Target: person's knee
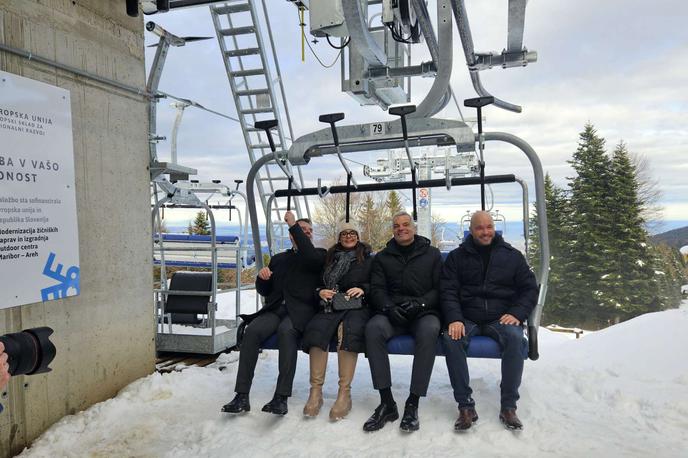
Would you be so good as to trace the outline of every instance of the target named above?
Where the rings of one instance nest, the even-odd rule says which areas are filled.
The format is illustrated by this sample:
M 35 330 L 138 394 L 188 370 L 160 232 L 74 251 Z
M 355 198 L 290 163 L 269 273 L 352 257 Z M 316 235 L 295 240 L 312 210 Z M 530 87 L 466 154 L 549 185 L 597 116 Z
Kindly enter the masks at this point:
M 423 324 L 423 328 L 425 332 L 432 335 L 436 338 L 440 334 L 441 324 L 439 318 L 433 315 L 428 315 L 426 320 Z
M 441 327 L 439 319 L 433 315 L 429 315 L 422 318 L 417 329 L 415 337 L 417 340 L 431 341 L 435 342 L 438 337 L 440 332 L 440 327 Z
M 261 341 L 259 333 L 256 328 L 252 328 L 250 325 L 245 328 L 244 334 L 242 338 L 242 345 L 251 345 L 249 346 L 260 345 Z
M 384 338 L 388 327 L 386 322 L 386 318 L 382 315 L 377 315 L 367 322 L 365 329 L 365 333 L 366 339 L 377 339 Z
M 522 344 L 524 336 L 522 328 L 520 326 L 508 325 L 504 325 L 502 328 L 500 333 L 506 345 L 512 345 L 519 346 Z

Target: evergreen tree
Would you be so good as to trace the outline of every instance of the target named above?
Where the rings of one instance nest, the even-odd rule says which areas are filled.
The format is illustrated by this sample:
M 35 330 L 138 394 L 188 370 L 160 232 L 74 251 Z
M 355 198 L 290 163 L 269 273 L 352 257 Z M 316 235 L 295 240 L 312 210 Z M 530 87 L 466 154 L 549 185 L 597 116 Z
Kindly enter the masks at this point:
M 610 206 L 610 192 L 611 163 L 605 152 L 605 140 L 598 136 L 592 124 L 588 123 L 581 134 L 578 148 L 569 162 L 576 173 L 575 177 L 569 178 L 571 218 L 570 226 L 573 237 L 570 261 L 575 267 L 569 280 L 571 289 L 571 307 L 577 309 L 589 321 L 585 324 L 607 324 L 610 317 L 608 310 L 615 305 L 614 298 L 607 295 L 603 285 L 604 279 L 613 269 L 610 263 L 614 245 L 612 229 L 613 210 Z
M 567 199 L 564 190 L 553 184 L 551 178 L 548 173 L 545 177 L 545 195 L 550 255 L 550 266 L 546 299 L 546 306 L 543 312 L 545 323 L 555 323 L 563 325 L 577 325 L 579 310 L 571 305 L 571 285 L 569 281 L 573 268 L 570 264 L 571 239 L 569 231 L 570 219 L 570 212 Z M 534 271 L 539 274 L 540 264 L 539 228 L 537 222 L 538 215 L 536 208 L 532 214 L 529 231 L 529 241 L 528 260 Z
M 658 293 L 657 284 L 654 278 L 654 265 L 649 248 L 649 235 L 646 230 L 643 215 L 643 204 L 639 194 L 640 187 L 635 166 L 625 146 L 622 141 L 614 150 L 611 165 L 612 174 L 610 184 L 610 211 L 613 239 L 612 255 L 609 260 L 612 269 L 603 279 L 603 287 L 611 301 L 615 312 L 614 321 L 626 319 L 649 311 Z
M 675 249 L 663 243 L 651 246 L 653 257 L 654 265 L 659 266 L 654 272 L 654 277 L 657 287 L 657 295 L 655 299 L 651 304 L 649 311 L 658 311 L 679 306 L 683 298 L 681 294 L 681 286 L 687 283 L 688 279 L 686 275 L 686 271 L 679 252 Z
M 193 222 L 189 227 L 189 233 L 196 235 L 210 235 L 210 225 L 205 211 L 198 211 Z
M 393 237 L 392 221 L 392 217 L 397 214 L 406 210 L 402 203 L 399 193 L 394 190 L 390 190 L 387 194 L 385 205 L 384 218 L 386 226 L 384 236 L 387 242 Z
M 401 202 L 401 199 L 398 193 L 394 190 L 387 192 L 386 208 L 387 210 L 387 215 L 390 220 L 396 214 L 400 212 L 405 211 L 405 209 Z M 390 225 L 391 227 L 391 220 Z

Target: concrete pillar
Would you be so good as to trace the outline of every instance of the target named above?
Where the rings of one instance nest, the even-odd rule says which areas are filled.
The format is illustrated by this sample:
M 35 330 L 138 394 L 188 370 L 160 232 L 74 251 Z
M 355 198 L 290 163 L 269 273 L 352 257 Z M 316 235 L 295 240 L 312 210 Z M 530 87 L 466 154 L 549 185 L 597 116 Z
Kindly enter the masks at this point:
M 148 126 L 146 99 L 61 70 L 0 51 L 0 69 L 66 89 L 71 93 L 81 276 L 81 294 L 76 297 L 0 310 L 0 334 L 38 326 L 49 326 L 56 330 L 52 338 L 58 350 L 50 374 L 14 377 L 0 399 L 6 410 L 0 415 L 0 456 L 13 456 L 59 419 L 111 397 L 131 381 L 153 372 L 155 362 L 151 256 L 150 211 L 147 138 Z M 124 1 L 78 0 L 0 0 L 0 42 L 132 86 L 145 87 L 143 39 L 143 17 L 131 18 L 126 15 Z M 1 283 L 17 280 L 3 277 Z

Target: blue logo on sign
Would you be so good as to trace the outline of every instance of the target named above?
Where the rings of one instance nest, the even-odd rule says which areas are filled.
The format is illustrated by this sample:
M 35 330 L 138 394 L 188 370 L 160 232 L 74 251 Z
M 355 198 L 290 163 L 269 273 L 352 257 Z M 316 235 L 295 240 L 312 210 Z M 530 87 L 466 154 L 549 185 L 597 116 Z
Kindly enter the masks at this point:
M 76 295 L 80 294 L 80 270 L 78 266 L 71 266 L 63 276 L 62 272 L 64 265 L 58 263 L 56 267 L 52 268 L 56 257 L 55 253 L 51 252 L 47 260 L 42 273 L 48 277 L 58 281 L 59 283 L 41 290 L 42 301 L 45 301 L 67 297 L 70 289 L 74 289 Z

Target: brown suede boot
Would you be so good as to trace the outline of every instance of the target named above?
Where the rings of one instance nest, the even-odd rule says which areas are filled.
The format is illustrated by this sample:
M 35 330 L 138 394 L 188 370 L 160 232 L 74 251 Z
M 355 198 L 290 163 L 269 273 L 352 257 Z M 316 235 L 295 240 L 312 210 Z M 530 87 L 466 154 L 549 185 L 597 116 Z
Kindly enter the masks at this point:
M 317 347 L 311 347 L 309 352 L 310 368 L 310 382 L 311 386 L 308 400 L 303 409 L 304 416 L 311 417 L 317 416 L 323 404 L 322 387 L 324 382 L 328 356 L 329 353 Z
M 339 388 L 337 398 L 330 411 L 329 416 L 332 421 L 335 421 L 344 418 L 350 411 L 352 407 L 351 394 L 350 395 L 351 385 L 354 375 L 357 362 L 358 354 L 353 352 L 338 350 L 339 379 Z

